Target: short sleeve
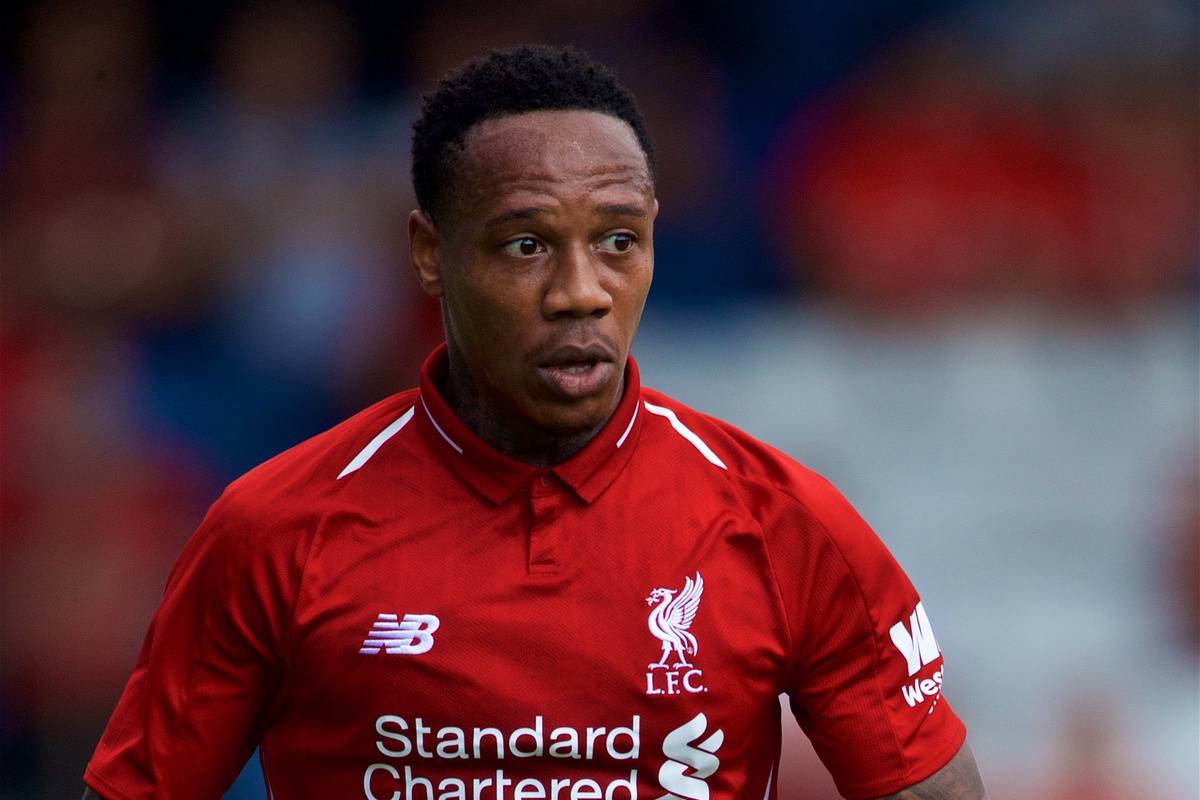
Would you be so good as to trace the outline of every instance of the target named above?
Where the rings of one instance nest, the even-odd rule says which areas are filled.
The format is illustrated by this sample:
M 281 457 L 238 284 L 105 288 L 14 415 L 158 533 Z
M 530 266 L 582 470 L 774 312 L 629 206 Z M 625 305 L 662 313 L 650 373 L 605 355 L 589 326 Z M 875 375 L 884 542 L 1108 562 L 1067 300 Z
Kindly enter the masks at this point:
M 143 798 L 216 798 L 231 784 L 254 749 L 262 725 L 281 684 L 294 569 L 286 551 L 265 548 L 262 526 L 240 510 L 228 491 L 211 509 L 175 564 L 131 676 L 86 771 L 85 782 L 108 800 Z
M 795 502 L 775 512 L 770 537 L 774 544 L 772 555 L 793 639 L 793 656 L 785 687 L 794 714 L 845 798 L 878 798 L 914 785 L 939 770 L 959 751 L 965 739 L 965 728 L 940 693 L 945 668 L 927 613 L 913 585 L 877 535 L 834 488 L 814 475 Z

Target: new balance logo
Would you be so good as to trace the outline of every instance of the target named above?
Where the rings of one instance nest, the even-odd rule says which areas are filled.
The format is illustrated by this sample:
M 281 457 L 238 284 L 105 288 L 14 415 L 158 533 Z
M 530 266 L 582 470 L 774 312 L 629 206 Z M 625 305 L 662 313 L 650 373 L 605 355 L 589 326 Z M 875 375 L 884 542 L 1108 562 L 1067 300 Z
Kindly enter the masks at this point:
M 382 651 L 388 654 L 399 654 L 414 655 L 428 652 L 434 645 L 433 633 L 441 626 L 437 616 L 429 614 L 407 614 L 400 621 L 397 614 L 380 613 L 377 618 L 368 636 L 364 641 L 359 654 L 377 654 Z
M 667 734 L 664 739 L 662 749 L 667 759 L 660 768 L 658 778 L 660 786 L 668 792 L 656 800 L 709 800 L 709 787 L 705 780 L 716 772 L 721 762 L 715 754 L 723 742 L 724 732 L 719 728 L 698 743 L 692 743 L 703 736 L 708 728 L 705 713 L 698 713 L 694 718 Z
M 913 676 L 923 667 L 938 658 L 940 654 L 929 620 L 922 603 L 919 602 L 909 620 L 909 628 L 902 622 L 897 623 L 889 630 L 892 641 L 906 659 L 909 677 Z

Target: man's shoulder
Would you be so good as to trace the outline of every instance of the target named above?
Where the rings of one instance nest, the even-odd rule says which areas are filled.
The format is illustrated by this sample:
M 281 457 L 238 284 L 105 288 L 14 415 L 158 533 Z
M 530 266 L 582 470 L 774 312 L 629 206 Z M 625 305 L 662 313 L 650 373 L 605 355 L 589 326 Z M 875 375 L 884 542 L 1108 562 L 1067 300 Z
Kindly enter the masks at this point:
M 188 542 L 171 577 L 189 575 L 207 575 L 206 580 L 221 580 L 212 576 L 228 575 L 232 565 L 257 586 L 284 585 L 302 574 L 311 544 L 340 490 L 348 481 L 339 479 L 347 464 L 399 416 L 410 415 L 417 392 L 412 390 L 389 397 L 329 429 L 273 457 L 233 481 L 215 501 Z
M 831 504 L 843 503 L 840 493 L 829 480 L 782 450 L 748 433 L 732 423 L 695 409 L 657 390 L 644 387 L 643 398 L 647 410 L 665 417 L 670 426 L 679 434 L 678 439 L 689 442 L 699 450 L 737 486 L 758 496 L 769 496 L 781 503 L 799 503 L 817 514 Z
M 345 484 L 342 479 L 356 457 L 378 436 L 411 412 L 418 395 L 417 389 L 409 389 L 387 397 L 328 429 L 274 456 L 236 479 L 226 488 L 220 502 L 229 513 L 276 517 L 314 513 Z

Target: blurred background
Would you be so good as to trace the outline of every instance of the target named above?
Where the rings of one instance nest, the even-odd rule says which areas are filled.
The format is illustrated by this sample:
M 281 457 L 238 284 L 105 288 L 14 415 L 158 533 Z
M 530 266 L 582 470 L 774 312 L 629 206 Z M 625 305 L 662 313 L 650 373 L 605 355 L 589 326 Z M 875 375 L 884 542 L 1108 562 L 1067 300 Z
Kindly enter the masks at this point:
M 447 69 L 488 47 L 530 41 L 573 42 L 614 67 L 639 98 L 662 164 L 655 283 L 636 350 L 648 383 L 767 439 L 834 480 L 878 530 L 921 589 L 949 665 L 948 695 L 966 721 L 993 800 L 1196 799 L 1200 638 L 1197 377 L 1198 4 L 1173 0 L 881 0 L 841 3 L 524 0 L 519 12 L 486 3 L 299 2 L 187 4 L 83 0 L 6 6 L 0 21 L 0 525 L 2 529 L 0 724 L 4 798 L 78 797 L 84 767 L 129 672 L 173 560 L 208 505 L 232 477 L 381 397 L 414 384 L 419 363 L 440 337 L 438 310 L 418 292 L 406 261 L 409 129 L 420 97 Z M 831 800 L 832 785 L 792 724 L 779 783 L 784 800 Z M 263 796 L 254 762 L 229 796 Z

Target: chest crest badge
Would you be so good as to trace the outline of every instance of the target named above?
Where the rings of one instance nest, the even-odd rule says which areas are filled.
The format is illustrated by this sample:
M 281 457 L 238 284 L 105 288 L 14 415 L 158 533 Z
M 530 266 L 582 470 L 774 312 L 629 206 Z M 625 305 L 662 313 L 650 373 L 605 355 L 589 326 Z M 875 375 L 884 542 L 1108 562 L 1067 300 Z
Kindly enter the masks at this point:
M 684 693 L 700 693 L 709 691 L 702 684 L 703 673 L 693 662 L 700 645 L 690 629 L 698 611 L 704 588 L 703 578 L 697 570 L 694 577 L 685 577 L 684 585 L 679 589 L 661 587 L 653 589 L 646 601 L 651 607 L 648 619 L 649 632 L 661 642 L 661 656 L 658 661 L 648 664 L 646 675 L 646 695 L 676 695 Z

